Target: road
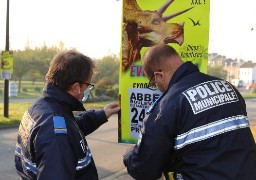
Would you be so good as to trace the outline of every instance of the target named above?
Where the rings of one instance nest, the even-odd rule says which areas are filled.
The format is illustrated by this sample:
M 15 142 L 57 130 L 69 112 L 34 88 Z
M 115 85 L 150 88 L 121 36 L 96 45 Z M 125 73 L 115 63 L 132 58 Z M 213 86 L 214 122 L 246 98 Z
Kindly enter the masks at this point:
M 248 118 L 250 121 L 250 125 L 254 127 L 256 127 L 256 98 L 252 98 L 254 99 L 247 99 L 245 100 L 246 104 L 247 114 L 248 112 Z
M 123 172 L 124 166 L 122 160 L 122 156 L 124 153 L 131 145 L 127 144 L 123 144 L 117 143 L 118 136 L 117 138 L 118 127 L 117 116 L 115 115 L 109 119 L 109 122 L 103 125 L 96 131 L 92 135 L 87 136 L 87 140 L 93 155 L 97 168 L 100 179 L 109 180 L 113 179 L 128 180 L 132 179 L 124 170 Z M 14 168 L 14 152 L 16 140 L 17 132 L 17 128 L 13 128 L 11 129 L 4 129 L 0 130 L 0 180 L 18 180 L 19 178 Z M 250 122 L 251 126 L 256 127 L 256 99 L 247 99 L 246 102 L 248 115 Z M 120 172 L 121 175 L 117 178 L 116 177 L 112 178 L 116 172 Z

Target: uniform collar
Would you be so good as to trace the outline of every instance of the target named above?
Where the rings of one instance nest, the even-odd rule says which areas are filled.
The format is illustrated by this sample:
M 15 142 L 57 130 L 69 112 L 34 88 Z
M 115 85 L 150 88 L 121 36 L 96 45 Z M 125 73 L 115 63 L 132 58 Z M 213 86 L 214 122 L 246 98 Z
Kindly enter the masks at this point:
M 84 111 L 85 109 L 82 103 L 74 97 L 65 91 L 54 85 L 50 84 L 46 84 L 44 88 L 43 95 L 43 97 L 48 98 L 52 98 L 59 102 L 63 105 L 67 107 L 70 111 Z
M 182 78 L 185 76 L 186 76 L 194 72 L 195 72 L 199 71 L 198 67 L 191 62 L 190 61 L 186 61 L 188 62 L 183 63 L 175 72 L 172 77 L 169 84 L 169 88 L 170 88 L 177 82 Z

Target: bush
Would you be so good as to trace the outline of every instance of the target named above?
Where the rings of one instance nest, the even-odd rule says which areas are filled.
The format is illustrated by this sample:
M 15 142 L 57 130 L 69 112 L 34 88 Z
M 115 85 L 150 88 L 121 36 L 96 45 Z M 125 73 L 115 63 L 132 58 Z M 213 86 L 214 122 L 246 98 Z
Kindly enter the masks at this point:
M 107 90 L 106 88 L 105 95 L 112 97 L 116 96 L 115 95 L 115 92 L 113 88 L 108 88 Z
M 95 95 L 99 97 L 99 96 L 103 96 L 104 95 L 112 97 L 116 97 L 116 93 L 114 87 L 113 89 L 114 84 L 113 80 L 109 79 L 111 78 L 104 78 L 100 79 L 95 86 L 94 93 L 95 91 Z
M 99 99 L 102 101 L 108 101 L 113 100 L 113 98 L 106 95 L 103 95 L 99 96 Z
M 27 88 L 22 88 L 23 93 L 24 92 L 28 92 Z
M 41 92 L 41 88 L 37 87 L 35 87 L 35 92 Z
M 105 88 L 100 88 L 96 86 L 95 85 L 94 92 L 96 96 L 100 96 L 104 94 L 105 94 Z
M 251 88 L 250 92 L 252 93 L 256 93 L 256 88 Z

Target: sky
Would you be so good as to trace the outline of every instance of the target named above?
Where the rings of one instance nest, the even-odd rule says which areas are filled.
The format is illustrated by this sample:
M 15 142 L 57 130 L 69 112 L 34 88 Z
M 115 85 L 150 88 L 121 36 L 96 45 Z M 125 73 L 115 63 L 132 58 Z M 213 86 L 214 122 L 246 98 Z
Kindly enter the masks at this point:
M 120 50 L 121 36 L 122 0 L 10 0 L 10 49 L 15 50 L 24 48 L 29 41 L 30 48 L 41 47 L 44 43 L 48 46 L 57 45 L 62 41 L 67 48 L 75 48 L 81 52 L 95 59 L 105 57 L 103 56 L 114 54 L 119 55 Z M 210 18 L 209 53 L 217 53 L 233 59 L 239 59 L 256 61 L 256 0 L 210 0 Z M 0 50 L 5 50 L 6 1 L 8 0 L 0 0 Z

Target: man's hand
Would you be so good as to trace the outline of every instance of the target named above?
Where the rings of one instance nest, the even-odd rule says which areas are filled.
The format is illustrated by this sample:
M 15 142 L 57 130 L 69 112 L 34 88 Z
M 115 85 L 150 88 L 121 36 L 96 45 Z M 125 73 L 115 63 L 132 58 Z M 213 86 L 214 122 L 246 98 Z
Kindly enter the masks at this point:
M 107 117 L 108 118 L 112 115 L 116 113 L 120 110 L 120 105 L 119 107 L 118 103 L 112 103 L 107 105 L 102 109 L 104 110 Z

